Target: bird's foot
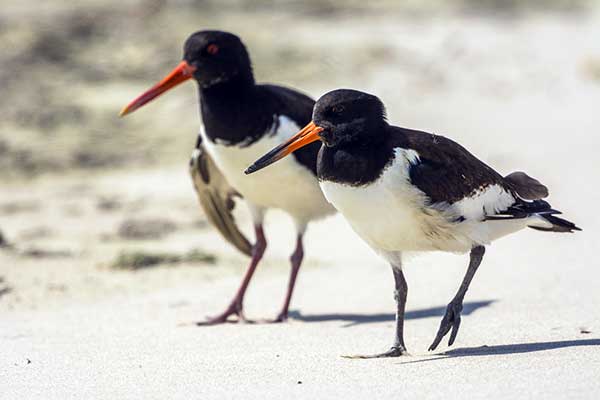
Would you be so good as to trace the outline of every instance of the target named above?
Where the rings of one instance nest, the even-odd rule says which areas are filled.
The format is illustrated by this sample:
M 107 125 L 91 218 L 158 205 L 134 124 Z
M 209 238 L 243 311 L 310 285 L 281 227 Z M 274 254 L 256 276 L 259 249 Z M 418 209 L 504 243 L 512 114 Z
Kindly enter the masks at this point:
M 409 354 L 404 346 L 394 346 L 387 351 L 383 353 L 376 354 L 370 355 L 348 355 L 342 356 L 343 358 L 356 359 L 384 358 L 397 357 L 404 356 Z
M 288 321 L 288 317 L 287 313 L 280 313 L 274 318 L 270 319 L 270 318 L 258 320 L 257 322 L 259 323 L 266 324 L 270 324 L 283 323 Z
M 242 305 L 234 302 L 222 313 L 216 316 L 207 318 L 207 320 L 195 323 L 198 326 L 205 326 L 216 325 L 226 323 L 236 323 L 240 322 L 247 323 L 253 323 L 254 321 L 247 319 L 244 314 Z M 229 318 L 236 315 L 237 319 L 231 319 Z
M 288 320 L 288 313 L 286 312 L 282 312 L 278 314 L 276 318 L 273 319 L 269 322 L 274 323 L 280 323 L 287 322 Z
M 445 335 L 452 329 L 448 343 L 450 347 L 455 341 L 461 322 L 461 312 L 463 307 L 462 302 L 452 301 L 448 305 L 444 316 L 440 324 L 440 326 L 433 342 L 429 348 L 429 351 L 435 350 Z

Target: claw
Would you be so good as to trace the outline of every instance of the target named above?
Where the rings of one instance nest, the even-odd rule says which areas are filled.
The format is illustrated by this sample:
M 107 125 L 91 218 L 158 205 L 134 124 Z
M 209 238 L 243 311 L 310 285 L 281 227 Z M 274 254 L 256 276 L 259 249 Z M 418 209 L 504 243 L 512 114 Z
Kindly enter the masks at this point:
M 450 337 L 448 342 L 448 346 L 452 346 L 457 336 L 458 332 L 461 322 L 461 318 L 460 314 L 456 314 L 454 324 L 452 325 L 452 329 Z
M 462 303 L 450 302 L 447 307 L 446 312 L 440 324 L 440 326 L 433 342 L 429 348 L 429 352 L 435 350 L 445 335 L 452 330 L 448 343 L 448 346 L 451 346 L 454 342 L 458 333 L 461 321 L 461 317 L 460 314 L 462 310 Z
M 275 324 L 284 323 L 288 321 L 288 317 L 287 315 L 279 314 L 278 316 L 272 319 L 261 319 L 257 321 L 258 323 L 265 324 Z
M 343 358 L 354 359 L 362 359 L 383 358 L 398 357 L 408 355 L 407 350 L 403 347 L 392 347 L 391 349 L 383 353 L 376 354 L 370 355 L 346 355 L 342 356 Z
M 216 316 L 207 318 L 206 321 L 197 322 L 195 326 L 208 326 L 221 324 L 226 323 L 235 323 L 239 322 L 244 323 L 253 323 L 253 321 L 246 318 L 244 314 L 243 309 L 240 305 L 236 304 L 232 304 L 222 313 Z M 232 316 L 237 316 L 237 320 L 230 320 L 229 317 Z
M 288 317 L 287 313 L 280 313 L 275 319 L 270 322 L 277 323 L 287 322 L 288 318 Z

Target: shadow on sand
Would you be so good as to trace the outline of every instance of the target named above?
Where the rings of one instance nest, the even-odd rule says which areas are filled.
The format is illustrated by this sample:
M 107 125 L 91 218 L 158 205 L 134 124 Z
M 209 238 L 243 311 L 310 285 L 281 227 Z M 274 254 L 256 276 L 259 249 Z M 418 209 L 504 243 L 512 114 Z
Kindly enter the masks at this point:
M 302 315 L 297 309 L 289 312 L 291 318 L 306 322 L 344 321 L 349 322 L 342 327 L 350 327 L 359 324 L 392 321 L 394 321 L 395 317 L 394 313 L 366 314 L 340 313 Z M 405 316 L 405 320 L 417 319 L 433 317 L 441 317 L 445 314 L 446 306 L 418 310 L 406 311 Z M 483 300 L 485 301 L 467 302 L 463 303 L 463 310 L 461 314 L 463 316 L 469 315 L 478 309 L 491 305 L 496 300 Z
M 527 353 L 544 351 L 572 347 L 600 346 L 600 339 L 581 339 L 577 340 L 571 340 L 547 342 L 522 343 L 514 344 L 473 347 L 460 348 L 448 351 L 428 358 L 417 360 L 403 362 L 400 364 L 407 364 L 441 360 L 454 358 L 482 356 L 505 355 Z
M 1 297 L 13 291 L 12 290 L 10 287 L 3 287 L 5 288 L 0 288 L 0 297 Z

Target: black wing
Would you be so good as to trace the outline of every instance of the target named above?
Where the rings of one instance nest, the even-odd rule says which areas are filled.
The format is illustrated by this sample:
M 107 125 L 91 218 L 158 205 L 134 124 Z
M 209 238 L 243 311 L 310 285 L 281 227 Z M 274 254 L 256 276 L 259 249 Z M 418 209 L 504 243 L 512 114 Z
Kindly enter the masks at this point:
M 424 132 L 402 128 L 395 128 L 396 132 L 391 136 L 395 147 L 401 147 L 414 150 L 419 154 L 419 162 L 410 168 L 410 176 L 411 182 L 427 195 L 432 203 L 446 202 L 451 204 L 471 195 L 479 190 L 495 184 L 500 185 L 510 193 L 514 192 L 500 174 L 478 159 L 459 144 L 445 137 Z
M 450 204 L 473 194 L 477 191 L 492 185 L 499 185 L 514 197 L 514 202 L 504 210 L 501 210 L 493 215 L 486 215 L 484 219 L 490 221 L 498 221 L 510 219 L 521 219 L 536 215 L 546 219 L 552 227 L 529 226 L 533 229 L 556 232 L 571 232 L 582 230 L 571 222 L 555 216 L 562 213 L 552 208 L 549 203 L 540 199 L 548 195 L 548 189 L 538 181 L 521 172 L 515 172 L 504 178 L 457 143 L 447 138 L 423 132 L 398 128 L 397 135 L 393 135 L 396 146 L 415 150 L 419 155 L 419 162 L 410 169 L 410 181 L 426 194 L 433 203 L 445 202 Z

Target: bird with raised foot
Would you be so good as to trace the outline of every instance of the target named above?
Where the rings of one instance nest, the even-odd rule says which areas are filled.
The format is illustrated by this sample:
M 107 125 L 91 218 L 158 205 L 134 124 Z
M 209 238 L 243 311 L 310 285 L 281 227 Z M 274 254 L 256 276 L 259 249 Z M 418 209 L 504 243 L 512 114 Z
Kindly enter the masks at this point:
M 456 294 L 448 305 L 430 350 L 436 349 L 443 337 L 450 333 L 448 345 L 452 345 L 459 330 L 464 297 L 484 255 L 486 245 L 499 238 L 527 227 L 547 232 L 572 232 L 580 229 L 572 223 L 556 216 L 559 212 L 542 199 L 548 195 L 547 187 L 520 171 L 504 177 L 478 159 L 457 143 L 442 136 L 389 125 L 386 120 L 384 104 L 376 97 L 360 91 L 341 89 L 327 93 L 318 100 L 314 108 L 312 121 L 287 142 L 276 147 L 249 167 L 245 173 L 253 173 L 319 139 L 322 143 L 317 164 L 317 174 L 325 197 L 347 220 L 360 237 L 391 264 L 395 282 L 396 318 L 395 339 L 390 351 L 359 358 L 394 357 L 406 354 L 403 324 L 407 292 L 407 285 L 402 269 L 402 254 L 406 252 L 440 251 L 470 253 L 468 269 Z
M 219 31 L 200 31 L 191 35 L 185 42 L 183 59 L 177 67 L 156 85 L 141 95 L 124 108 L 120 115 L 129 114 L 168 90 L 191 78 L 197 82 L 200 101 L 201 129 L 191 163 L 191 173 L 201 203 L 209 218 L 229 242 L 245 253 L 251 253 L 251 260 L 241 284 L 229 306 L 220 314 L 197 324 L 202 325 L 222 323 L 237 315 L 237 321 L 246 320 L 243 311 L 244 295 L 255 270 L 264 253 L 267 243 L 263 230 L 263 221 L 266 210 L 274 208 L 281 209 L 291 216 L 295 223 L 296 239 L 295 249 L 291 257 L 291 271 L 284 303 L 274 322 L 286 321 L 297 274 L 304 256 L 303 236 L 309 222 L 330 215 L 336 211 L 325 199 L 319 187 L 316 175 L 316 158 L 320 145 L 316 143 L 297 152 L 277 169 L 269 170 L 249 178 L 242 171 L 250 163 L 271 148 L 285 142 L 301 127 L 310 121 L 314 100 L 299 92 L 285 87 L 255 83 L 249 55 L 243 43 L 235 34 Z M 251 212 L 256 238 L 254 245 L 250 246 L 237 227 L 231 213 L 236 195 L 244 198 Z

